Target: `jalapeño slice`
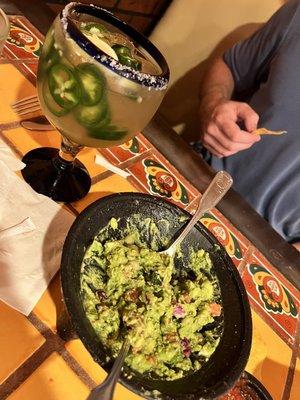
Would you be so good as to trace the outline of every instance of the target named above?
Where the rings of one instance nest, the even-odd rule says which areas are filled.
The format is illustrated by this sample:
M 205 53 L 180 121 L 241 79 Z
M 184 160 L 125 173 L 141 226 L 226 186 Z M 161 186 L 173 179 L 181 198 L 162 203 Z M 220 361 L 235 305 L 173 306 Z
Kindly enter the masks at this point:
M 118 57 L 118 61 L 122 64 L 132 68 L 136 70 L 141 70 L 142 66 L 141 62 L 131 56 L 131 52 L 129 48 L 128 47 L 117 44 L 112 46 Z
M 119 57 L 119 55 L 123 55 L 131 57 L 131 51 L 128 47 L 118 44 L 113 45 L 112 47 L 117 54 Z
M 46 36 L 42 49 L 42 57 L 44 61 L 43 68 L 46 70 L 50 69 L 52 65 L 53 65 L 59 62 L 60 57 L 59 52 L 55 45 L 54 34 L 54 30 L 52 29 Z
M 108 32 L 107 28 L 104 26 L 98 23 L 94 22 L 89 23 L 85 23 L 83 22 L 80 27 L 81 30 L 86 31 L 92 34 L 101 35 Z
M 140 61 L 128 56 L 122 55 L 118 55 L 118 59 L 121 64 L 124 65 L 125 65 L 139 71 L 141 70 L 142 65 Z
M 128 131 L 124 129 L 120 129 L 114 125 L 108 125 L 101 127 L 96 127 L 98 126 L 89 129 L 89 136 L 94 138 L 99 139 L 110 141 L 114 141 L 123 139 L 126 135 L 127 135 Z
M 74 111 L 75 117 L 80 124 L 86 127 L 103 126 L 109 123 L 110 121 L 109 108 L 106 100 L 102 99 L 102 101 L 93 106 L 87 106 L 79 105 Z
M 50 112 L 56 116 L 59 117 L 66 115 L 69 111 L 68 109 L 63 108 L 56 103 L 53 97 L 50 92 L 48 82 L 46 79 L 43 84 L 42 92 L 43 94 L 43 98 L 46 105 Z
M 81 103 L 86 106 L 92 106 L 98 103 L 102 98 L 104 92 L 105 84 L 105 79 L 100 71 L 94 64 L 88 63 L 82 63 L 77 66 L 75 70 L 76 75 L 78 80 L 81 87 L 81 91 L 82 95 L 81 99 Z
M 79 102 L 80 98 L 80 87 L 76 78 L 74 74 L 71 69 L 62 64 L 55 64 L 50 69 L 48 77 L 48 81 L 50 92 L 56 103 L 65 109 L 70 110 L 76 106 Z
M 51 29 L 47 34 L 43 44 L 42 47 L 42 52 L 44 56 L 47 56 L 51 50 L 54 44 L 54 29 Z

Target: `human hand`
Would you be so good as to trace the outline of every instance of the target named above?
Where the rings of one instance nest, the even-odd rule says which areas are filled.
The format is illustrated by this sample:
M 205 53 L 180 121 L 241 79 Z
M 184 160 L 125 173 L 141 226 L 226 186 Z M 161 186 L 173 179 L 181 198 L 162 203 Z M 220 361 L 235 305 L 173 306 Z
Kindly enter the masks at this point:
M 257 128 L 259 117 L 253 109 L 246 103 L 231 101 L 222 101 L 208 108 L 204 112 L 200 110 L 201 118 L 201 129 L 202 135 L 201 139 L 205 147 L 213 154 L 219 158 L 232 155 L 240 151 L 251 147 L 252 145 L 260 140 L 260 136 L 249 133 Z M 242 122 L 246 130 L 242 130 L 238 125 L 238 122 Z

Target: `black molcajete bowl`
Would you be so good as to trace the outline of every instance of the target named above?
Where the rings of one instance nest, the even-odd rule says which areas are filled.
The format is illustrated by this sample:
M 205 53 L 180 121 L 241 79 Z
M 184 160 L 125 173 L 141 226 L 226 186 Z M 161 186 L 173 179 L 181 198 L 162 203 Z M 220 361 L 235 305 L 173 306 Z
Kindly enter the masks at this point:
M 219 344 L 216 350 L 208 361 L 199 371 L 174 381 L 158 380 L 151 379 L 143 375 L 134 373 L 131 379 L 126 378 L 126 367 L 120 380 L 122 384 L 134 392 L 148 399 L 157 398 L 152 394 L 153 390 L 160 391 L 158 398 L 169 400 L 173 399 L 180 400 L 212 399 L 225 393 L 239 378 L 245 367 L 250 352 L 252 328 L 250 309 L 246 292 L 238 272 L 224 249 L 210 232 L 200 224 L 196 225 L 184 241 L 184 246 L 191 246 L 204 249 L 209 252 L 220 284 L 224 319 L 224 330 Z M 187 212 L 162 199 L 148 195 L 135 193 L 122 193 L 103 198 L 95 202 L 85 209 L 76 219 L 69 232 L 64 245 L 62 257 L 61 272 L 62 286 L 65 302 L 75 331 L 95 360 L 106 370 L 110 370 L 112 363 L 107 363 L 107 354 L 103 346 L 97 337 L 86 315 L 81 302 L 80 285 L 81 264 L 86 250 L 93 240 L 95 235 L 114 217 L 124 221 L 130 216 L 138 213 L 144 218 L 151 217 L 156 223 L 162 219 L 170 221 L 169 231 L 161 233 L 171 238 L 184 222 L 178 222 L 180 216 L 190 216 Z
M 258 399 L 263 400 L 273 400 L 272 397 L 265 387 L 264 387 L 260 381 L 256 379 L 253 375 L 246 371 L 244 371 L 243 375 L 242 375 L 246 382 L 246 383 L 251 390 L 254 391 L 258 398 Z

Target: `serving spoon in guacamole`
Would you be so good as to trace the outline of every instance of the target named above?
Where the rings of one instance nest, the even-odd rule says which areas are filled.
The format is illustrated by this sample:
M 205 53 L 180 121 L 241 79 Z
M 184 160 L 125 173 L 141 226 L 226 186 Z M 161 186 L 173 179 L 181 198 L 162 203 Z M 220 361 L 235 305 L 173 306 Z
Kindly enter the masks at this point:
M 114 390 L 121 372 L 123 366 L 124 360 L 129 350 L 130 346 L 128 339 L 125 339 L 123 343 L 122 347 L 118 355 L 118 356 L 114 362 L 112 369 L 104 381 L 99 385 L 92 390 L 90 394 L 86 400 L 113 400 Z

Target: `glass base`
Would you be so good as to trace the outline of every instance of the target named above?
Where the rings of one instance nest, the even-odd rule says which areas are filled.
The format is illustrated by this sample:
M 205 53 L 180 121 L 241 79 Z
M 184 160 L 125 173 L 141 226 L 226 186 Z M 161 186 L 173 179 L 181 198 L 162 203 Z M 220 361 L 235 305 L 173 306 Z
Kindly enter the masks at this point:
M 75 158 L 75 162 L 66 162 L 60 158 L 58 149 L 46 147 L 32 150 L 25 155 L 22 160 L 27 166 L 21 171 L 25 181 L 37 192 L 45 195 L 56 201 L 66 203 L 76 201 L 84 197 L 89 191 L 91 184 L 91 179 L 87 170 L 83 164 Z

